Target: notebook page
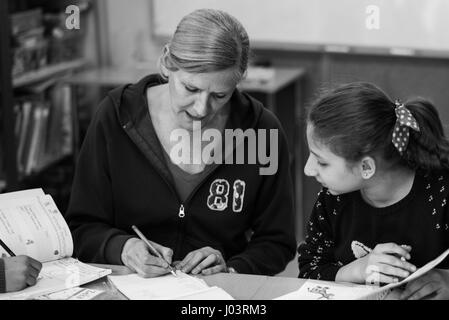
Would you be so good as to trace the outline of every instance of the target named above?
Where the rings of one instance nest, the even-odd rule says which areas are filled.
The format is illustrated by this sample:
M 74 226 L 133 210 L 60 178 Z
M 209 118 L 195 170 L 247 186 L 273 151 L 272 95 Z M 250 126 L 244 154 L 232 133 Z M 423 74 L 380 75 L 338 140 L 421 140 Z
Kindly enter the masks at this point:
M 167 299 L 174 299 L 193 294 L 202 292 L 209 289 L 208 285 L 203 280 L 193 277 L 179 271 L 176 271 L 177 277 L 171 274 L 153 278 L 143 278 L 137 274 L 133 274 L 118 276 L 110 276 L 108 277 L 112 284 L 123 294 L 131 300 L 144 300 Z
M 202 291 L 188 295 L 183 296 L 175 299 L 178 300 L 235 300 L 231 295 L 221 288 L 215 286 L 207 288 L 203 291 Z
M 362 297 L 365 299 L 382 299 L 386 297 L 393 289 L 401 286 L 423 275 L 429 271 L 434 268 L 440 263 L 447 257 L 449 253 L 449 249 L 443 252 L 443 253 L 433 260 L 429 262 L 401 281 L 397 283 L 392 283 L 377 289 L 366 297 Z
M 37 197 L 45 195 L 45 194 L 42 188 L 37 188 L 35 189 L 31 189 L 18 191 L 0 194 L 0 203 L 4 201 L 18 199 L 22 198 L 26 198 Z
M 65 257 L 72 256 L 73 250 L 73 242 L 70 230 L 67 224 L 50 195 L 43 195 L 43 196 L 27 198 L 18 198 L 0 202 L 0 230 L 1 238 L 12 251 L 17 255 L 25 254 L 43 262 L 55 260 Z M 7 255 L 6 251 L 0 246 L 0 255 Z
M 353 300 L 370 293 L 374 291 L 374 288 L 370 286 L 366 286 L 347 284 L 347 285 L 339 283 L 315 280 L 307 280 L 298 290 L 281 296 L 274 299 L 275 300 Z

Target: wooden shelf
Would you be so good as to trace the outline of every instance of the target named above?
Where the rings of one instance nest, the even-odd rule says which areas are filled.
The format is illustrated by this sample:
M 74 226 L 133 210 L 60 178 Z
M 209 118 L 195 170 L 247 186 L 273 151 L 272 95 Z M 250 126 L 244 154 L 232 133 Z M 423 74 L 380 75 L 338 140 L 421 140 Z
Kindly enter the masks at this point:
M 59 73 L 73 69 L 79 68 L 83 66 L 87 63 L 85 59 L 78 59 L 76 60 L 69 61 L 47 66 L 37 70 L 28 72 L 13 78 L 13 87 L 15 88 L 28 85 L 45 79 L 53 76 Z

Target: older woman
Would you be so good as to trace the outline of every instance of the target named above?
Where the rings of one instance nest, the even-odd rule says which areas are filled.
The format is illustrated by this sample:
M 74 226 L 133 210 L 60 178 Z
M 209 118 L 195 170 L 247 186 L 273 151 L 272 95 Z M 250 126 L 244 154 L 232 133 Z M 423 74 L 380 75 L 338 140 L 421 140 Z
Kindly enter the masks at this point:
M 171 263 L 184 272 L 208 274 L 220 272 L 235 272 L 272 275 L 282 271 L 295 254 L 295 237 L 292 187 L 289 171 L 289 155 L 284 134 L 277 119 L 262 104 L 236 88 L 248 69 L 249 41 L 246 31 L 233 16 L 218 10 L 202 9 L 185 16 L 179 24 L 169 44 L 165 46 L 160 61 L 161 74 L 149 75 L 135 84 L 123 86 L 110 92 L 100 105 L 92 121 L 81 150 L 74 180 L 72 196 L 66 217 L 73 234 L 76 255 L 83 261 L 99 263 L 124 264 L 143 276 L 156 276 L 167 273 Z M 274 153 L 275 168 L 264 172 L 267 163 L 259 158 L 255 161 L 255 150 Z M 131 225 L 136 225 L 150 241 L 163 258 L 158 257 L 132 232 Z M 232 129 L 235 137 L 242 133 L 246 143 L 228 148 L 235 139 L 222 144 L 226 131 Z M 244 157 L 234 156 L 233 151 L 244 150 Z

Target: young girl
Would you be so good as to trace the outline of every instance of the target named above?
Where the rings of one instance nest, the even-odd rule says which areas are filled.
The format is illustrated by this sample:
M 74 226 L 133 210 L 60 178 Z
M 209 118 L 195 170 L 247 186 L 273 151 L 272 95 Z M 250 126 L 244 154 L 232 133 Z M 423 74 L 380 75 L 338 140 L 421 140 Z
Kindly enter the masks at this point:
M 323 187 L 319 194 L 310 218 L 306 240 L 298 247 L 299 277 L 360 283 L 374 279 L 382 283 L 397 282 L 437 256 L 449 247 L 449 197 L 449 143 L 444 134 L 437 110 L 430 102 L 420 99 L 404 103 L 394 102 L 380 89 L 369 83 L 351 83 L 340 87 L 322 96 L 309 110 L 307 121 L 307 138 L 310 154 L 304 169 L 305 175 L 314 177 Z M 400 298 L 449 298 L 449 270 L 435 269 L 422 277 L 409 283 Z M 437 267 L 448 268 L 449 262 L 447 258 Z

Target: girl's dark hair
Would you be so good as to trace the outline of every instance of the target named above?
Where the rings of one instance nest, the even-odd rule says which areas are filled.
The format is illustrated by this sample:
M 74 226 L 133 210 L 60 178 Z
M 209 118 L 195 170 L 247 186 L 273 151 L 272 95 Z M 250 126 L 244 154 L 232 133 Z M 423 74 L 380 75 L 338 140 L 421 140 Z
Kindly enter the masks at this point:
M 414 116 L 420 128 L 419 132 L 409 129 L 410 135 L 409 143 L 405 152 L 401 155 L 391 142 L 393 130 L 396 122 L 395 103 L 380 89 L 373 84 L 362 82 L 356 82 L 343 85 L 326 93 L 317 99 L 308 110 L 307 123 L 313 125 L 313 134 L 318 141 L 329 147 L 331 151 L 351 162 L 355 162 L 368 155 L 384 161 L 389 165 L 404 165 L 413 169 L 431 170 L 449 169 L 449 142 L 445 137 L 443 127 L 437 110 L 429 101 L 419 98 L 407 101 L 403 104 Z

